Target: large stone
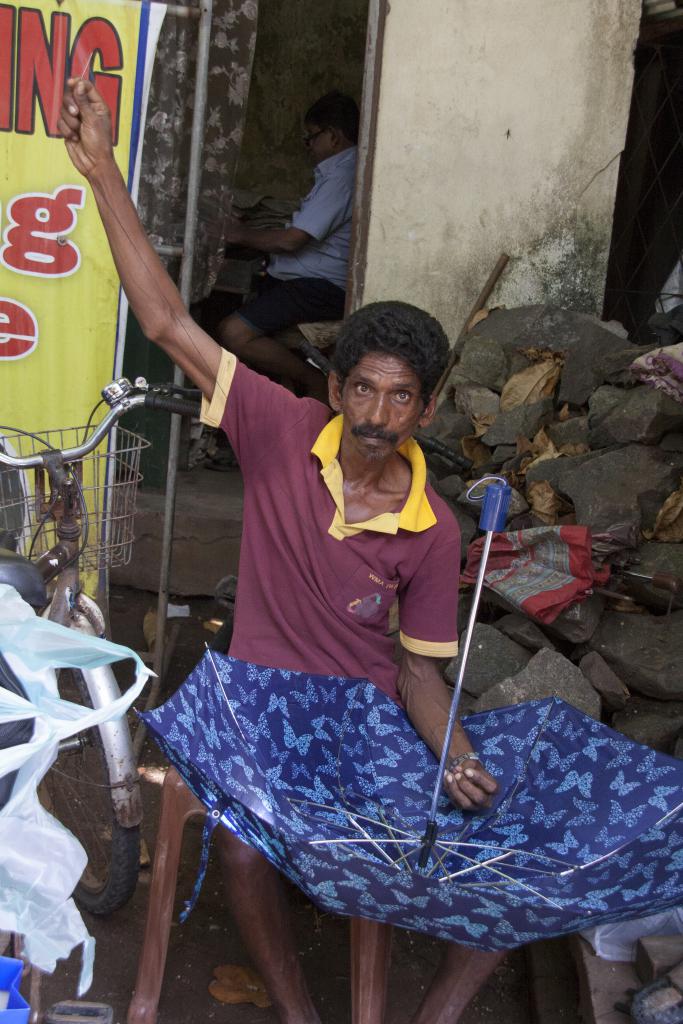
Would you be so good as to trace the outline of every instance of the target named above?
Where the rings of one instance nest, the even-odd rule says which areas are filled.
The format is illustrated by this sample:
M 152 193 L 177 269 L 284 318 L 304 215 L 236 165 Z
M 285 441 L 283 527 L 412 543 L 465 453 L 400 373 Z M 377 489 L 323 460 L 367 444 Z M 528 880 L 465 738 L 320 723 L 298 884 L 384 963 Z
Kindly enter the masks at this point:
M 512 444 L 508 445 L 498 445 L 492 453 L 490 461 L 495 467 L 499 467 L 508 461 L 514 458 L 517 453 L 516 446 L 517 445 Z
M 645 577 L 651 577 L 658 573 L 666 573 L 683 580 L 683 544 L 653 542 L 644 542 L 638 549 L 638 562 L 628 567 L 631 571 Z M 653 586 L 648 580 L 632 575 L 626 575 L 622 578 L 628 583 L 628 592 L 640 603 L 652 608 L 663 611 L 668 610 L 671 599 L 671 590 Z M 671 605 L 673 609 L 683 608 L 683 591 L 674 595 Z
M 564 477 L 572 470 L 579 467 L 592 458 L 598 458 L 602 452 L 589 452 L 576 456 L 560 456 L 554 459 L 546 459 L 529 468 L 526 473 L 526 480 L 527 484 L 538 481 L 546 481 L 560 494 Z
M 452 379 L 455 384 L 461 381 L 468 381 L 499 392 L 501 391 L 508 377 L 508 359 L 502 345 L 496 340 L 474 336 L 466 339 L 462 348 L 459 361 L 454 371 Z
M 456 409 L 453 402 L 445 399 L 439 406 L 431 423 L 420 431 L 424 436 L 437 438 L 448 444 L 472 433 L 473 427 L 470 419 Z
M 508 354 L 528 346 L 565 353 L 565 359 L 558 397 L 559 401 L 583 406 L 596 388 L 622 370 L 628 358 L 628 344 L 610 328 L 587 314 L 545 306 L 529 306 L 506 310 L 495 310 L 475 327 L 470 335 L 498 341 Z M 639 354 L 638 346 L 633 346 L 633 359 Z
M 452 474 L 443 478 L 437 482 L 436 487 L 437 492 L 443 497 L 454 502 L 465 489 L 466 485 L 460 476 L 456 474 Z
M 497 341 L 508 352 L 514 352 L 517 348 L 536 343 L 527 340 L 531 337 L 546 307 L 542 305 L 530 305 L 508 308 L 493 309 L 487 317 L 472 328 L 460 343 L 459 348 L 464 347 L 465 341 L 471 338 L 481 338 Z
M 506 412 L 500 413 L 492 425 L 482 436 L 483 443 L 491 447 L 504 444 L 513 444 L 519 436 L 530 438 L 534 436 L 540 428 L 551 421 L 553 414 L 553 398 L 544 398 L 538 402 L 527 405 L 520 405 Z
M 457 411 L 470 419 L 481 416 L 498 415 L 500 410 L 500 396 L 491 390 L 478 385 L 465 383 L 456 386 L 455 395 L 455 407 Z
M 559 421 L 550 425 L 547 432 L 549 437 L 558 448 L 567 444 L 575 445 L 588 443 L 588 418 L 584 416 L 577 416 L 564 421 Z
M 531 650 L 536 651 L 546 648 L 551 650 L 555 650 L 554 644 L 543 632 L 538 625 L 524 615 L 517 613 L 508 613 L 496 621 L 496 628 L 516 642 Z
M 591 649 L 598 651 L 629 688 L 647 696 L 667 701 L 683 699 L 683 611 L 677 611 L 668 616 L 657 616 L 608 612 L 604 614 L 589 643 Z
M 437 438 L 453 449 L 459 454 L 461 451 L 460 441 L 464 437 L 472 435 L 474 428 L 472 422 L 469 417 L 461 413 L 456 413 L 456 418 L 452 419 L 448 431 Z
M 644 444 L 656 444 L 667 432 L 679 429 L 683 426 L 683 406 L 662 392 L 645 386 L 639 386 L 627 391 L 609 388 L 609 392 L 620 391 L 617 401 L 613 402 L 614 395 L 610 394 L 608 408 L 598 410 L 595 406 L 595 399 L 608 388 L 600 388 L 591 399 L 589 417 L 589 442 L 592 447 L 606 447 L 610 445 L 637 442 Z
M 629 690 L 609 666 L 598 652 L 592 651 L 585 655 L 580 661 L 578 666 L 580 670 L 601 696 L 604 708 L 608 711 L 618 711 L 623 709 L 630 697 Z
M 592 594 L 584 600 L 575 603 L 565 610 L 551 623 L 547 624 L 545 628 L 554 635 L 573 644 L 581 644 L 590 639 L 598 625 L 604 608 L 604 600 L 600 595 Z
M 625 393 L 624 389 L 611 385 L 603 385 L 595 390 L 595 391 L 590 397 L 588 403 L 588 417 L 589 431 L 591 426 L 603 419 L 623 400 Z
M 527 664 L 531 656 L 525 648 L 505 636 L 492 626 L 476 622 L 473 633 L 462 688 L 472 695 L 478 697 L 495 684 L 516 673 Z M 455 685 L 461 662 L 461 654 L 449 663 L 444 674 L 448 681 Z M 460 641 L 461 647 L 465 637 L 463 633 Z
M 665 451 L 678 452 L 683 452 L 683 432 L 672 432 L 663 436 L 660 442 L 661 449 Z
M 576 666 L 558 652 L 545 649 L 536 653 L 521 672 L 494 685 L 481 696 L 476 705 L 477 712 L 539 699 L 556 696 L 593 718 L 599 719 L 601 711 L 600 697 Z
M 461 565 L 466 560 L 468 547 L 478 532 L 477 523 L 461 507 L 449 501 L 448 503 L 459 525 L 461 538 Z
M 634 697 L 628 703 L 624 709 L 614 714 L 611 723 L 613 728 L 635 741 L 664 753 L 673 752 L 679 734 L 683 726 L 683 701 L 671 701 L 666 703 Z
M 633 385 L 636 379 L 630 368 L 634 360 L 652 350 L 652 345 L 640 346 L 629 344 L 624 347 L 619 347 L 612 351 L 606 353 L 602 361 L 603 378 L 606 382 L 626 386 Z
M 666 453 L 650 446 L 632 444 L 622 448 L 595 452 L 571 458 L 564 457 L 539 463 L 527 473 L 527 482 L 546 479 L 555 491 L 573 503 L 578 524 L 590 526 L 595 533 L 605 532 L 617 524 L 643 530 L 653 528 L 657 513 L 666 498 L 678 487 L 681 473 L 681 453 Z
M 525 498 L 517 489 L 511 488 L 510 502 L 507 515 L 508 522 L 523 514 L 529 510 L 529 506 Z

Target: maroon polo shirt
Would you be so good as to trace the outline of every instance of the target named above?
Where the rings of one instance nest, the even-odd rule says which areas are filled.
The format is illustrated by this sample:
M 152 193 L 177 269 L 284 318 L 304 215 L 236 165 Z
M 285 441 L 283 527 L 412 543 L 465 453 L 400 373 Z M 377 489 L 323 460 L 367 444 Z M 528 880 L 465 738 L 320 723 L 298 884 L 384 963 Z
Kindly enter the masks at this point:
M 238 459 L 244 478 L 244 516 L 231 656 L 265 666 L 350 677 L 367 677 L 391 698 L 398 700 L 393 640 L 387 635 L 389 607 L 398 599 L 401 644 L 409 650 L 434 657 L 450 657 L 457 653 L 457 610 L 460 546 L 459 526 L 447 506 L 426 483 L 426 467 L 419 446 L 411 440 L 399 450 L 412 467 L 413 484 L 401 513 L 385 513 L 364 523 L 346 524 L 344 517 L 341 467 L 338 461 L 342 417 L 332 417 L 328 408 L 313 399 L 297 399 L 287 390 L 251 370 L 224 351 L 213 401 L 203 405 L 203 421 L 223 428 Z

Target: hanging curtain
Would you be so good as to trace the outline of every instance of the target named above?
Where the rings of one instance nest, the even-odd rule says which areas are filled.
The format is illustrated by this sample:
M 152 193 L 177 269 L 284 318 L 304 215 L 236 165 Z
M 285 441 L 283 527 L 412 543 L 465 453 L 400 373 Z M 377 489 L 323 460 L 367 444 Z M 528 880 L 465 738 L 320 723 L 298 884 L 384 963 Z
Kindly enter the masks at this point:
M 225 219 L 230 212 L 231 194 L 243 135 L 257 30 L 258 0 L 214 0 L 208 75 L 208 92 L 201 183 L 198 210 L 198 226 L 191 301 L 198 301 L 211 291 L 223 259 Z M 143 152 L 138 208 L 143 222 L 154 244 L 182 244 L 184 228 L 197 43 L 197 20 L 168 15 L 162 28 L 151 86 Z M 177 272 L 178 262 L 173 266 L 169 260 L 169 270 Z

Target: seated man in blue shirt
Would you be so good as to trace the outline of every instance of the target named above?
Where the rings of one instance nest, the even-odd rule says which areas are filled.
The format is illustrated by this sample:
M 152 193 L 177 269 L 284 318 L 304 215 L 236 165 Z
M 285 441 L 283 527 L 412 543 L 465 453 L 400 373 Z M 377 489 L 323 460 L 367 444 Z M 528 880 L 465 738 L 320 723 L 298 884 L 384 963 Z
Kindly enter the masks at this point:
M 258 296 L 220 322 L 216 333 L 220 344 L 258 372 L 290 379 L 309 394 L 327 401 L 327 382 L 321 374 L 271 336 L 275 332 L 299 323 L 342 319 L 344 307 L 355 177 L 359 115 L 358 107 L 352 98 L 335 91 L 317 100 L 305 114 L 303 139 L 316 166 L 314 187 L 303 200 L 290 225 L 283 229 L 256 229 L 232 220 L 227 231 L 227 244 L 247 246 L 272 256 Z

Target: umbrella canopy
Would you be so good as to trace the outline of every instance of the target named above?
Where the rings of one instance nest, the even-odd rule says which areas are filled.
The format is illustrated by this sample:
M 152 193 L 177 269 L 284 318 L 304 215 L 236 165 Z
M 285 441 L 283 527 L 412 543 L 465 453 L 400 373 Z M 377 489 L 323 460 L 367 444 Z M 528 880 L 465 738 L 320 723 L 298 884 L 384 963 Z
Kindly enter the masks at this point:
M 532 702 L 468 717 L 462 724 L 500 788 L 493 805 L 478 815 L 457 810 L 444 795 L 437 808 L 438 836 L 424 870 L 417 866 L 438 762 L 413 729 L 403 710 L 366 680 L 334 678 L 263 668 L 209 651 L 167 704 L 142 716 L 170 760 L 216 820 L 258 850 L 324 910 L 387 922 L 486 950 L 500 949 L 677 904 L 683 899 L 683 763 L 635 743 L 557 699 Z

